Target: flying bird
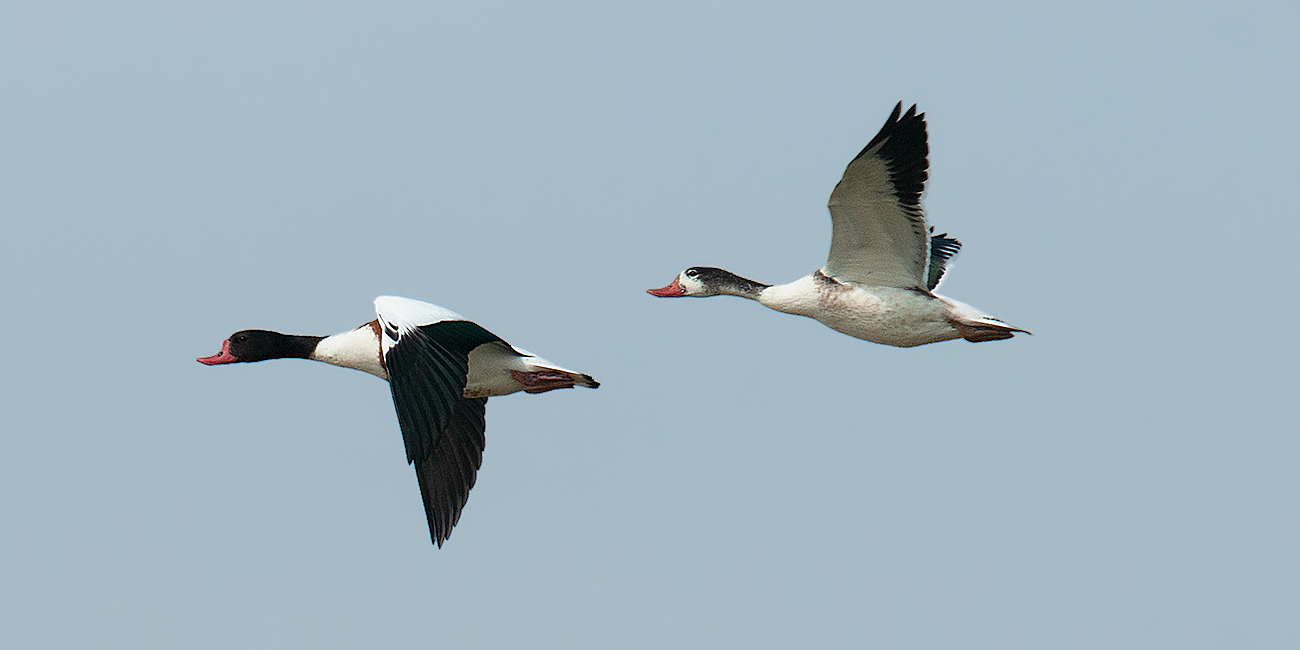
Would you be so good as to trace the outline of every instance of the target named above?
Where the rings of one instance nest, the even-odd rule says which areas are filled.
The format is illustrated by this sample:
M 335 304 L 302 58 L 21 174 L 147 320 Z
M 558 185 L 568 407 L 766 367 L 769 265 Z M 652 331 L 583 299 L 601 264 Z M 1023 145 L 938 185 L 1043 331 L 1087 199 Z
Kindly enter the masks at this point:
M 960 250 L 960 242 L 929 228 L 920 200 L 928 175 L 928 147 L 924 113 L 917 114 L 915 104 L 901 117 L 901 101 L 879 132 L 850 163 L 828 200 L 834 228 L 826 266 L 794 282 L 773 286 L 750 280 L 720 268 L 696 266 L 682 272 L 667 286 L 647 291 L 658 297 L 704 297 L 728 295 L 751 299 L 777 311 L 813 318 L 838 331 L 860 339 L 893 346 L 910 347 L 959 338 L 979 342 L 1011 338 L 1015 332 L 1030 333 L 1007 324 L 964 303 L 934 293 L 950 259 Z
M 366 372 L 388 381 L 409 461 L 415 468 L 432 540 L 440 548 L 458 520 L 476 478 L 485 445 L 485 407 L 488 398 L 517 392 L 538 393 L 577 386 L 596 388 L 600 385 L 589 375 L 568 370 L 512 345 L 475 323 L 451 311 L 429 303 L 393 296 L 381 296 L 374 301 L 377 318 L 351 331 L 331 336 L 289 335 L 267 330 L 243 330 L 230 335 L 216 355 L 198 359 L 203 364 L 214 365 L 299 357 Z

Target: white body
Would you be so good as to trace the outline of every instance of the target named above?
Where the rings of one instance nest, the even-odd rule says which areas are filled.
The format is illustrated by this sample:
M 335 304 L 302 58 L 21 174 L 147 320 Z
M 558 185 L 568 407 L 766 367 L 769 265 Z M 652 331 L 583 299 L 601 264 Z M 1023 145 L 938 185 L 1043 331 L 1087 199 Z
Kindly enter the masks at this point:
M 648 291 L 659 297 L 700 297 L 731 295 L 755 300 L 774 310 L 809 317 L 849 336 L 886 345 L 908 347 L 961 338 L 976 342 L 1009 338 L 1016 332 L 1028 332 L 1008 325 L 968 305 L 933 293 L 951 256 L 960 248 L 960 242 L 943 234 L 933 235 L 919 201 L 928 175 L 928 148 L 923 114 L 917 114 L 915 105 L 903 116 L 901 101 L 882 129 L 849 164 L 828 200 L 833 228 L 830 250 L 824 268 L 788 284 L 768 286 L 713 267 L 692 267 L 678 275 L 669 286 Z
M 311 359 L 329 364 L 364 371 L 387 381 L 390 377 L 382 360 L 385 350 L 380 323 L 387 322 L 403 333 L 411 332 L 415 327 L 443 320 L 465 320 L 456 313 L 430 304 L 403 298 L 384 296 L 375 300 L 378 321 L 363 325 L 351 331 L 329 336 L 319 342 Z M 463 397 L 472 398 L 508 395 L 529 388 L 515 379 L 510 371 L 529 373 L 552 371 L 575 376 L 583 376 L 504 342 L 497 341 L 479 346 L 469 354 L 469 372 Z
M 968 305 L 941 295 L 885 286 L 870 287 L 818 279 L 816 272 L 793 282 L 764 289 L 756 299 L 764 305 L 778 311 L 812 318 L 835 330 L 857 338 L 877 343 L 901 347 L 910 347 L 960 338 L 961 334 L 953 322 L 965 322 L 994 325 L 1001 323 Z

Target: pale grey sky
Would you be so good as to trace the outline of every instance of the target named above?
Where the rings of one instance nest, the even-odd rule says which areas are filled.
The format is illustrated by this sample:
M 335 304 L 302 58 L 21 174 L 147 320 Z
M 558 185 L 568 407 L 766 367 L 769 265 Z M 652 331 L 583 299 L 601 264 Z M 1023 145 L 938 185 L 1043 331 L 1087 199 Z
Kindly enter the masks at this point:
M 0 262 L 5 350 L 0 372 L 0 625 L 8 647 L 178 648 L 389 647 L 513 648 L 1293 648 L 1300 644 L 1300 494 L 1293 247 L 1300 10 L 1292 3 L 924 3 L 231 3 L 19 3 L 0 10 Z M 941 291 L 1036 333 L 1009 341 L 887 349 L 736 299 L 661 301 L 645 294 L 690 264 L 715 265 L 767 283 L 793 280 L 823 263 L 831 229 L 824 202 L 843 169 L 901 99 L 928 114 L 932 172 L 925 203 L 933 224 L 966 244 Z M 456 309 L 516 344 L 600 379 L 602 388 L 491 400 L 484 467 L 460 523 L 444 549 L 433 549 L 386 385 L 367 375 L 294 360 L 209 369 L 194 362 L 242 327 L 328 335 L 368 321 L 376 294 L 404 295 Z

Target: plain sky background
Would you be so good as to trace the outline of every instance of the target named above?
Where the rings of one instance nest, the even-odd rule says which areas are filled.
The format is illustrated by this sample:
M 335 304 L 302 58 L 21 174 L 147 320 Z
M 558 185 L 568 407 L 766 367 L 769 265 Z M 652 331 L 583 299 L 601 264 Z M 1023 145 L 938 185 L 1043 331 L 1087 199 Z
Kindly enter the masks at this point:
M 1295 179 L 1300 168 L 1300 8 L 1287 3 L 651 3 L 6 3 L 0 11 L 0 335 L 0 644 L 14 648 L 1288 648 L 1300 647 L 1300 552 Z M 932 169 L 925 203 L 932 222 L 966 244 L 941 290 L 1037 335 L 977 345 L 958 340 L 907 350 L 874 345 L 739 299 L 661 301 L 644 294 L 690 265 L 717 265 L 768 284 L 794 280 L 823 264 L 831 231 L 825 201 L 844 168 L 901 99 L 928 114 Z M 240 328 L 330 335 L 368 321 L 376 294 L 406 295 L 456 309 L 514 343 L 602 380 L 602 388 L 491 400 L 484 467 L 459 525 L 443 550 L 430 545 L 414 472 L 407 466 L 387 386 L 365 374 L 292 360 L 211 369 L 195 362 Z

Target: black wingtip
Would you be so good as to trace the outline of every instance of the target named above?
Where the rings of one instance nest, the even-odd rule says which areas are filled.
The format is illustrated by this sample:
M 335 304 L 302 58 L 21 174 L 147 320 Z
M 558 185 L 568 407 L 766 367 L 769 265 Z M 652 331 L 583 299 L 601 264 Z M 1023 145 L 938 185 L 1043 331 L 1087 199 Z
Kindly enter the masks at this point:
M 868 156 L 875 156 L 889 165 L 896 196 L 904 207 L 919 209 L 920 196 L 928 176 L 928 145 L 924 113 L 917 113 L 917 105 L 913 104 L 905 114 L 901 114 L 902 106 L 901 100 L 879 131 L 859 153 L 854 160 Z
M 441 548 L 458 522 L 476 480 L 477 471 L 481 467 L 483 451 L 485 447 L 485 406 L 488 398 L 468 398 L 460 400 L 450 426 L 428 457 L 414 463 L 425 511 L 431 540 L 436 547 Z
M 907 140 L 914 148 L 919 138 L 919 143 L 924 149 L 923 157 L 927 154 L 925 114 L 917 112 L 918 104 L 913 104 L 904 115 L 902 111 L 902 101 L 896 104 L 890 116 L 880 130 L 859 153 L 859 157 L 865 154 L 876 146 L 889 139 L 900 140 Z

